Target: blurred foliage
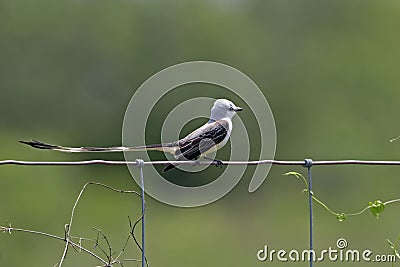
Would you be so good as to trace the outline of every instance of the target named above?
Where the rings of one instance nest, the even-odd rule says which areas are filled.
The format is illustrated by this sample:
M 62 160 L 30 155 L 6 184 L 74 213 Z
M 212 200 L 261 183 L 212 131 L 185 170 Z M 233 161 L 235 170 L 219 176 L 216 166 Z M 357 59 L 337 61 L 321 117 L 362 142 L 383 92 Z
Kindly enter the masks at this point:
M 276 120 L 278 140 L 276 158 L 288 160 L 315 159 L 398 159 L 400 142 L 389 143 L 390 139 L 400 134 L 397 118 L 400 98 L 398 67 L 400 58 L 398 26 L 400 22 L 400 1 L 344 1 L 290 0 L 256 1 L 187 1 L 81 0 L 61 1 L 39 0 L 0 0 L 0 135 L 1 159 L 42 160 L 76 160 L 90 158 L 94 155 L 74 155 L 28 149 L 15 141 L 33 138 L 56 144 L 105 146 L 120 144 L 123 115 L 130 98 L 143 81 L 165 67 L 191 60 L 210 60 L 228 64 L 244 72 L 256 82 L 268 100 Z M 262 187 L 252 195 L 247 192 L 249 180 L 247 175 L 232 192 L 218 202 L 201 208 L 185 209 L 170 207 L 148 198 L 147 229 L 147 256 L 152 266 L 260 266 L 264 264 L 257 261 L 256 254 L 265 244 L 276 249 L 307 249 L 308 222 L 305 196 L 301 194 L 302 184 L 281 175 L 288 171 L 304 172 L 301 168 L 274 166 Z M 86 181 L 102 182 L 117 188 L 136 189 L 126 168 L 105 166 L 65 167 L 41 167 L 1 166 L 0 171 L 0 224 L 51 232 L 61 236 L 77 194 Z M 346 166 L 313 167 L 314 189 L 334 210 L 351 209 L 358 210 L 370 201 L 399 198 L 398 167 Z M 368 214 L 355 217 L 340 223 L 319 207 L 315 207 L 315 244 L 317 249 L 333 246 L 339 237 L 347 238 L 350 248 L 370 249 L 376 253 L 391 253 L 385 239 L 395 239 L 400 232 L 398 225 L 399 207 L 395 204 L 387 208 L 377 221 Z M 126 210 L 139 215 L 139 203 L 93 189 L 87 194 L 88 201 L 77 210 L 76 231 L 95 235 L 91 227 L 98 227 L 116 239 L 128 231 Z M 14 233 L 0 237 L 0 266 L 53 266 L 61 256 L 63 244 L 49 239 Z M 194 89 L 189 86 L 169 95 L 173 105 L 194 96 L 238 98 L 217 88 Z M 93 260 L 71 251 L 66 266 L 94 266 Z M 218 170 L 211 168 L 195 179 L 204 179 L 217 174 Z M 165 100 L 160 106 L 158 122 L 170 107 Z M 123 159 L 122 155 L 102 155 L 104 159 Z M 342 263 L 325 262 L 318 265 L 328 266 Z M 240 116 L 245 120 L 252 117 L 244 112 Z M 156 134 L 148 138 L 155 141 L 160 137 Z M 254 123 L 248 129 L 257 131 Z M 182 180 L 188 176 L 176 174 Z M 281 266 L 292 264 L 274 262 Z M 158 133 L 157 125 L 151 132 Z M 218 155 L 223 159 L 226 151 Z

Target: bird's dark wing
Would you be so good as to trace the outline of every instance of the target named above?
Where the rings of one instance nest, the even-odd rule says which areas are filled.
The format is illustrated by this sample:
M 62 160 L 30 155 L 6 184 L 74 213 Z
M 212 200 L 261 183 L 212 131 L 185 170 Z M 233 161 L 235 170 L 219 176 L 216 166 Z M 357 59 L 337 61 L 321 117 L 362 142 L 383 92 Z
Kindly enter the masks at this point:
M 219 120 L 209 124 L 205 127 L 201 128 L 189 135 L 185 138 L 179 141 L 179 149 L 176 153 L 176 160 L 190 160 L 195 159 L 202 154 L 206 152 L 216 145 L 223 141 L 226 137 L 228 133 L 229 123 L 225 120 Z M 165 172 L 176 167 L 172 164 L 168 164 L 163 171 Z

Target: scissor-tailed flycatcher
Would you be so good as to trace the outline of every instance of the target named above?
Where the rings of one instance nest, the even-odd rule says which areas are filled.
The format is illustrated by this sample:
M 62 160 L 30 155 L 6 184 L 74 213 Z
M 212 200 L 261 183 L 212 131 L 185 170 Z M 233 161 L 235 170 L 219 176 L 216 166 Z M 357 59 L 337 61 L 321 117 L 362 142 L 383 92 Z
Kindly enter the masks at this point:
M 225 145 L 228 141 L 230 137 L 232 129 L 232 118 L 237 112 L 242 110 L 242 108 L 238 107 L 228 100 L 224 99 L 219 99 L 214 102 L 211 112 L 210 118 L 208 122 L 185 137 L 175 142 L 134 147 L 110 147 L 106 148 L 92 147 L 67 147 L 49 144 L 34 140 L 30 141 L 20 141 L 20 142 L 39 149 L 48 149 L 58 151 L 74 153 L 75 152 L 114 152 L 137 151 L 154 150 L 166 152 L 173 154 L 177 160 L 193 160 L 199 157 L 207 158 L 207 154 L 214 152 Z M 165 172 L 176 167 L 172 164 L 168 164 L 163 171 Z M 222 164 L 217 159 L 216 161 Z

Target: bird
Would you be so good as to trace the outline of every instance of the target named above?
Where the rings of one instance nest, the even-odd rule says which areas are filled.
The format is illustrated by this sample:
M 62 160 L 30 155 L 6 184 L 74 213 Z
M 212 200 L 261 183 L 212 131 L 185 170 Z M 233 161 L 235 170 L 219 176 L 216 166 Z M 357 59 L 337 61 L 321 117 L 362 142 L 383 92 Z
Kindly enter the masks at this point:
M 230 138 L 233 126 L 232 121 L 233 116 L 238 112 L 244 109 L 237 106 L 229 100 L 225 99 L 217 99 L 214 103 L 211 109 L 211 113 L 208 122 L 195 130 L 183 138 L 173 142 L 132 147 L 117 146 L 113 147 L 68 147 L 50 144 L 35 140 L 27 141 L 18 141 L 22 143 L 38 149 L 44 149 L 71 153 L 86 152 L 118 152 L 141 151 L 160 151 L 173 154 L 177 161 L 188 160 L 196 160 L 199 158 L 204 158 L 216 162 L 216 166 L 222 166 L 222 161 L 215 159 L 208 158 L 207 155 L 216 151 L 224 146 Z M 162 172 L 166 172 L 178 166 L 170 163 L 165 166 Z

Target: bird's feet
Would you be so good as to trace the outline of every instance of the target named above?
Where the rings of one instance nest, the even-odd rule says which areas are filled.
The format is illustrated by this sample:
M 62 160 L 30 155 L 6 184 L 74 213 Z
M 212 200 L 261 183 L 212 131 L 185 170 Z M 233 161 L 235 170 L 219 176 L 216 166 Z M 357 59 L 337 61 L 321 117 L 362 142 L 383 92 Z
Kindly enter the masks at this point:
M 221 160 L 214 159 L 213 162 L 214 162 L 216 167 L 218 168 L 222 167 L 223 163 Z
M 206 159 L 212 161 L 214 165 L 218 168 L 222 166 L 223 164 L 224 163 L 220 160 L 207 157 L 203 157 Z

